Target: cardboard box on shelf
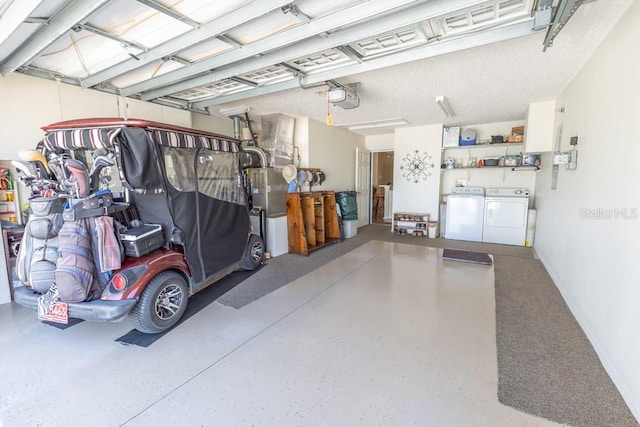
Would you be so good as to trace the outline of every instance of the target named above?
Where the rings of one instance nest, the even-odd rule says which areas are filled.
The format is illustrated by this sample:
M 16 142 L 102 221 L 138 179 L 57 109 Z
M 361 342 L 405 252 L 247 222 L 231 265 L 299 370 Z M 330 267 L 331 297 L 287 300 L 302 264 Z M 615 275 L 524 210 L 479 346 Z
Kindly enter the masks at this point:
M 512 127 L 511 134 L 515 136 L 524 135 L 525 131 L 524 132 L 525 127 L 523 126 L 518 126 L 516 127 Z
M 511 143 L 518 142 L 524 142 L 524 135 L 509 135 L 507 141 L 507 142 Z

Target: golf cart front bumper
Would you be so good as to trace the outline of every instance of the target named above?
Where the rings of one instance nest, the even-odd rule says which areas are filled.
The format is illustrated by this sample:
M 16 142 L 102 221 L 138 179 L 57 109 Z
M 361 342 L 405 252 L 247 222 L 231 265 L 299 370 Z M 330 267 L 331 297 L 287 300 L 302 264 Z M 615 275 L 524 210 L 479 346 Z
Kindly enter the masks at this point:
M 68 303 L 68 317 L 73 318 L 82 319 L 88 321 L 116 322 L 124 319 L 136 303 L 138 298 L 113 301 L 98 300 L 76 303 Z M 16 303 L 24 307 L 37 311 L 38 307 L 38 298 L 42 295 L 24 287 L 19 287 L 14 289 L 14 298 Z

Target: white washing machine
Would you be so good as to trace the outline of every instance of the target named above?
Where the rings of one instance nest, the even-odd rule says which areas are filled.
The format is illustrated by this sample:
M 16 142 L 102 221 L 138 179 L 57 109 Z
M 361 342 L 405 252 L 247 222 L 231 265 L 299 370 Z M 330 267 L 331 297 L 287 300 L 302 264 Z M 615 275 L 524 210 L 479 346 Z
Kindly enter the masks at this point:
M 527 189 L 519 188 L 488 188 L 486 192 L 484 213 L 483 242 L 524 246 L 526 238 L 527 220 L 529 204 L 529 193 Z
M 485 189 L 482 187 L 454 187 L 451 192 L 447 197 L 446 207 L 445 238 L 450 239 L 481 242 L 483 233 Z

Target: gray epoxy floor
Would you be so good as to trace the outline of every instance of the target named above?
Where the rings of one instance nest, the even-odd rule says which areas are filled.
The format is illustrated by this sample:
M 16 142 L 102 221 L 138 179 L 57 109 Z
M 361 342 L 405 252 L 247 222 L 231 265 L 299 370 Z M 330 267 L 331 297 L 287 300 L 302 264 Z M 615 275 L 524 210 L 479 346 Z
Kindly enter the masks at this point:
M 108 324 L 84 322 L 62 331 L 38 322 L 33 312 L 11 304 L 0 306 L 0 426 L 99 426 L 199 425 L 331 426 L 380 425 L 461 426 L 544 426 L 556 424 L 508 408 L 497 401 L 494 280 L 492 267 L 441 260 L 441 249 L 372 241 L 237 311 L 215 302 L 148 347 L 125 346 L 114 341 L 131 329 L 127 322 Z

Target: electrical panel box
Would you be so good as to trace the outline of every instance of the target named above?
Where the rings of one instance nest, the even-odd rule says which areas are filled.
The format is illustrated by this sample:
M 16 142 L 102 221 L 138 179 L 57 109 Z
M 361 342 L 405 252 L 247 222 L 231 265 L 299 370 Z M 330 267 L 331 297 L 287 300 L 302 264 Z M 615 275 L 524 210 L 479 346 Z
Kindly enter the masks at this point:
M 570 156 L 569 152 L 554 152 L 553 154 L 553 158 L 552 165 L 568 164 L 570 160 Z

